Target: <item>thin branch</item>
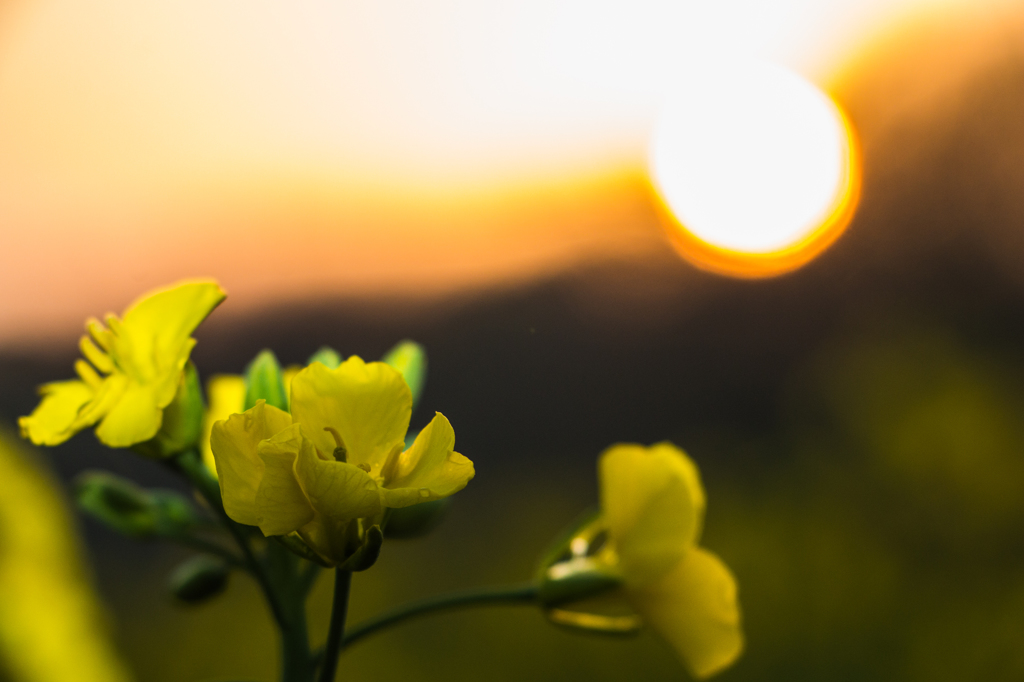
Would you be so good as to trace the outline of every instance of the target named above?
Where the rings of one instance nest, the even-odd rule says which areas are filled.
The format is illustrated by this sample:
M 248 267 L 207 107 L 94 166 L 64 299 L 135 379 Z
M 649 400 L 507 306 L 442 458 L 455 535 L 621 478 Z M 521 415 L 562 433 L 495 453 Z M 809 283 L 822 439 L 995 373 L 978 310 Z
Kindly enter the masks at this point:
M 347 614 L 351 579 L 351 571 L 338 568 L 336 574 L 331 618 L 327 640 L 322 655 L 322 666 L 319 677 L 319 682 L 334 682 L 340 650 L 342 646 L 345 623 Z

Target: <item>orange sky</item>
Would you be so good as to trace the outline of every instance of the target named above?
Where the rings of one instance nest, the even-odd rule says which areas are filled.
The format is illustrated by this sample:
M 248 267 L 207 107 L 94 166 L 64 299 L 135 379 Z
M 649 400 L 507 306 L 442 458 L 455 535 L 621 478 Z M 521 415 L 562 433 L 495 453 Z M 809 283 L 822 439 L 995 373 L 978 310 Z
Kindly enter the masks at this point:
M 586 51 L 621 19 L 612 13 L 570 37 L 558 33 L 582 8 L 566 2 L 551 35 L 534 31 L 531 17 L 483 16 L 477 6 L 461 6 L 469 36 L 453 46 L 414 22 L 438 32 L 453 17 L 403 16 L 397 1 L 357 11 L 358 5 L 308 0 L 286 10 L 271 2 L 153 2 L 144 6 L 122 0 L 83 5 L 66 0 L 23 0 L 7 7 L 0 49 L 0 286 L 9 293 L 0 304 L 0 345 L 76 331 L 85 316 L 120 309 L 142 291 L 187 276 L 215 276 L 229 289 L 231 309 L 242 310 L 299 296 L 369 292 L 429 295 L 538 277 L 578 260 L 641 257 L 666 247 L 644 177 L 644 134 L 662 73 L 604 58 L 600 72 L 587 71 Z M 817 15 L 816 32 L 792 22 L 793 12 L 754 17 L 736 30 L 760 54 L 781 60 L 826 83 L 854 41 Z M 910 2 L 837 3 L 835 16 L 860 29 L 859 45 L 878 34 L 879 21 Z M 332 32 L 344 21 L 387 27 L 388 35 L 346 44 Z M 552 64 L 519 64 L 519 55 L 553 45 Z M 507 33 L 546 43 L 491 45 Z M 978 45 L 949 58 L 968 65 Z M 325 15 L 325 7 L 341 7 L 345 16 Z M 641 8 L 656 20 L 656 2 Z M 842 48 L 823 49 L 823 35 Z M 671 46 L 671 33 L 651 37 Z M 559 48 L 566 41 L 583 56 Z M 523 24 L 521 35 L 505 27 Z
M 548 185 L 449 202 L 378 196 L 368 202 L 336 192 L 330 185 L 306 182 L 287 192 L 279 181 L 263 192 L 244 187 L 237 196 L 221 190 L 205 201 L 165 205 L 150 212 L 111 211 L 82 218 L 74 231 L 66 229 L 59 215 L 48 222 L 35 215 L 33 228 L 6 233 L 7 252 L 23 254 L 23 258 L 5 258 L 3 277 L 24 294 L 7 301 L 2 308 L 3 324 L 34 330 L 78 329 L 85 311 L 118 310 L 142 291 L 187 276 L 215 276 L 230 291 L 230 309 L 249 308 L 305 295 L 383 293 L 430 297 L 465 287 L 520 281 L 583 258 L 640 258 L 663 244 L 643 176 L 636 172 Z

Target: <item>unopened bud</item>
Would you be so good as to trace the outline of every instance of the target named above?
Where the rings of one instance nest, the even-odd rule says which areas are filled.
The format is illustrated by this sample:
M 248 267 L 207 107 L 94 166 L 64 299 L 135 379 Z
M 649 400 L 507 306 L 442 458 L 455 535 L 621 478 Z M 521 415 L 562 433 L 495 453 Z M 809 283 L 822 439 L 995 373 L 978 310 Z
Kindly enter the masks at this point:
M 327 346 L 323 346 L 307 360 L 307 364 L 311 364 L 318 362 L 330 369 L 335 369 L 341 364 L 342 360 L 341 356 L 333 349 Z
M 139 538 L 180 536 L 199 523 L 198 514 L 188 500 L 173 491 L 148 491 L 127 480 L 106 472 L 93 471 L 80 474 L 74 482 L 74 493 L 77 504 L 83 511 L 114 530 L 131 537 Z
M 408 385 L 412 394 L 414 408 L 417 404 L 425 384 L 427 365 L 426 353 L 422 346 L 410 340 L 403 340 L 386 353 L 382 360 L 400 372 Z
M 368 569 L 373 566 L 379 557 L 384 538 L 381 528 L 377 525 L 373 525 L 365 532 L 363 544 L 345 563 L 343 568 L 356 572 L 363 571 Z
M 169 577 L 168 586 L 172 594 L 181 601 L 192 604 L 200 603 L 220 593 L 226 588 L 230 571 L 226 563 L 221 559 L 204 555 L 199 555 L 178 566 Z
M 268 405 L 284 410 L 288 410 L 288 400 L 283 381 L 281 367 L 272 351 L 265 349 L 258 354 L 249 364 L 245 371 L 246 391 L 244 406 L 245 411 L 252 408 L 258 400 L 265 400 Z

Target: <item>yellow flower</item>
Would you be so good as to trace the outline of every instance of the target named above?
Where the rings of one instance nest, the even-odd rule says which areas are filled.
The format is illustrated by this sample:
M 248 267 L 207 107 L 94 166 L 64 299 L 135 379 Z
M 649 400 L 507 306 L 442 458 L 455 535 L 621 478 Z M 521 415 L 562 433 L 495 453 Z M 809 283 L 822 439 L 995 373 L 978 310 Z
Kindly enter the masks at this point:
M 381 522 L 386 508 L 403 507 L 448 496 L 462 489 L 474 475 L 473 462 L 454 450 L 454 432 L 448 420 L 438 412 L 408 450 L 403 448 L 411 414 L 412 394 L 401 374 L 383 362 L 366 363 L 354 355 L 334 370 L 316 362 L 297 373 L 291 383 L 290 414 L 259 401 L 255 407 L 215 424 L 210 437 L 226 513 L 237 522 L 260 527 L 266 536 L 298 533 L 313 549 L 330 562 L 341 563 L 353 552 L 359 530 Z
M 667 442 L 648 447 L 623 443 L 608 448 L 599 459 L 601 515 L 576 533 L 569 543 L 571 560 L 547 568 L 547 579 L 557 581 L 573 573 L 582 585 L 586 576 L 613 576 L 621 586 L 612 597 L 624 597 L 628 607 L 670 643 L 696 678 L 708 677 L 730 665 L 743 650 L 736 581 L 724 563 L 712 553 L 698 546 L 705 508 L 705 496 L 695 464 L 680 449 Z M 586 629 L 629 629 L 634 620 L 627 616 L 608 617 L 555 608 L 548 615 L 556 622 Z
M 245 377 L 241 375 L 219 374 L 211 377 L 207 384 L 208 407 L 204 414 L 200 439 L 200 450 L 204 463 L 210 472 L 216 476 L 216 466 L 210 443 L 213 426 L 217 421 L 225 420 L 233 414 L 242 413 L 245 409 L 247 389 Z M 284 369 L 282 373 L 283 384 L 286 392 L 290 389 L 291 381 L 301 368 L 295 364 Z
M 45 384 L 39 391 L 44 398 L 31 415 L 19 419 L 22 436 L 39 445 L 58 445 L 81 430 L 99 422 L 95 435 L 110 447 L 128 447 L 153 439 L 161 429 L 164 411 L 172 402 L 179 389 L 185 389 L 185 368 L 195 341 L 190 334 L 225 297 L 225 292 L 213 281 L 189 281 L 153 292 L 139 299 L 128 308 L 121 319 L 111 314 L 106 317 L 106 326 L 92 318 L 86 323 L 88 334 L 81 338 L 80 347 L 86 360 L 79 359 L 74 366 L 80 379 Z
M 202 433 L 200 439 L 200 450 L 205 465 L 212 473 L 216 474 L 216 467 L 210 443 L 213 426 L 217 421 L 226 420 L 230 415 L 243 412 L 246 390 L 245 378 L 240 375 L 214 375 L 207 383 L 207 394 L 208 406 L 203 419 Z

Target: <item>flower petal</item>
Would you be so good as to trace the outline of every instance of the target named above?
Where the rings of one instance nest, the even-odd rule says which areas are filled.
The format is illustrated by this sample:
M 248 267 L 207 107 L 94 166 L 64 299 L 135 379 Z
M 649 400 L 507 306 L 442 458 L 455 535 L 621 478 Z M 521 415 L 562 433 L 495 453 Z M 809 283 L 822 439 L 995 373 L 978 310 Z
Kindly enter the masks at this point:
M 686 550 L 696 542 L 703 516 L 704 496 L 695 467 L 682 451 L 667 442 L 649 448 L 631 444 L 613 445 L 600 456 L 599 465 L 601 505 L 608 523 L 609 533 L 618 553 L 622 572 L 627 584 L 639 585 L 662 575 L 680 561 Z
M 105 378 L 95 392 L 93 399 L 80 410 L 74 422 L 70 428 L 72 432 L 76 432 L 97 422 L 110 412 L 121 398 L 127 388 L 129 381 L 127 375 L 116 373 Z
M 729 570 L 717 556 L 703 549 L 695 547 L 687 551 L 683 559 L 663 577 L 641 588 L 627 592 L 631 603 L 644 620 L 672 645 L 695 677 L 702 678 L 710 676 L 732 663 L 740 654 L 744 645 L 735 579 Z
M 200 439 L 201 450 L 204 462 L 211 472 L 216 472 L 216 466 L 210 443 L 211 433 L 215 422 L 227 419 L 230 415 L 244 412 L 244 400 L 246 389 L 244 378 L 238 375 L 215 375 L 207 382 L 207 396 L 209 405 L 204 416 L 203 429 Z
M 313 448 L 302 448 L 298 453 L 295 470 L 298 481 L 315 512 L 334 521 L 345 522 L 357 518 L 373 516 L 380 512 L 381 506 L 378 485 L 368 473 L 352 464 L 319 458 Z M 303 425 L 303 435 L 307 431 Z
M 376 475 L 391 449 L 403 443 L 411 414 L 411 393 L 400 373 L 382 362 L 364 363 L 358 356 L 352 356 L 333 371 L 320 363 L 314 363 L 299 372 L 292 381 L 290 406 L 294 421 L 303 425 L 303 432 L 323 455 L 331 455 L 337 446 L 334 437 L 323 429 L 329 427 L 338 431 L 346 445 L 348 463 L 370 465 Z
M 469 459 L 454 451 L 455 436 L 451 423 L 438 411 L 434 418 L 417 436 L 412 446 L 398 457 L 396 470 L 383 492 L 385 505 L 389 507 L 403 507 L 449 496 L 463 489 L 475 473 L 473 464 Z
M 160 429 L 163 417 L 163 410 L 157 403 L 157 397 L 153 386 L 145 385 L 132 381 L 125 381 L 124 389 L 102 419 L 95 432 L 98 440 L 111 447 L 128 447 L 149 440 L 155 436 Z M 113 375 L 105 383 L 110 384 L 117 375 Z
M 259 457 L 257 448 L 260 441 L 269 438 L 291 426 L 291 418 L 287 413 L 259 401 L 254 407 L 241 414 L 233 414 L 225 420 L 216 422 L 213 426 L 210 441 L 221 489 L 224 507 L 229 517 L 240 523 L 256 526 L 260 521 L 255 497 L 264 471 L 263 460 Z
M 265 467 L 255 498 L 259 526 L 265 536 L 289 534 L 314 519 L 314 512 L 296 478 L 294 466 L 298 454 L 303 447 L 312 452 L 313 444 L 303 437 L 299 424 L 294 424 L 271 438 L 260 442 L 257 447 L 257 452 Z
M 189 360 L 190 354 L 196 343 L 195 338 L 188 338 L 181 346 L 176 357 L 168 353 L 164 359 L 167 364 L 158 370 L 158 374 L 153 379 L 157 404 L 162 408 L 166 407 L 173 400 L 179 386 L 182 374 Z
M 216 282 L 209 280 L 183 282 L 146 294 L 131 305 L 123 315 L 123 332 L 130 342 L 133 363 L 140 367 L 149 379 L 171 369 L 179 360 L 181 349 L 195 329 L 227 295 Z
M 19 425 L 22 437 L 28 438 L 36 445 L 56 445 L 65 441 L 76 433 L 70 428 L 75 422 L 81 408 L 95 397 L 95 391 L 84 382 L 75 380 L 45 384 L 39 388 L 43 399 L 30 416 L 19 417 Z
M 359 467 L 332 459 L 321 459 L 313 447 L 304 447 L 299 451 L 295 466 L 296 477 L 315 513 L 314 519 L 299 530 L 300 534 L 313 549 L 326 558 L 337 563 L 343 562 L 347 557 L 350 524 L 354 519 L 377 516 L 381 510 L 380 493 L 376 482 L 369 474 Z

